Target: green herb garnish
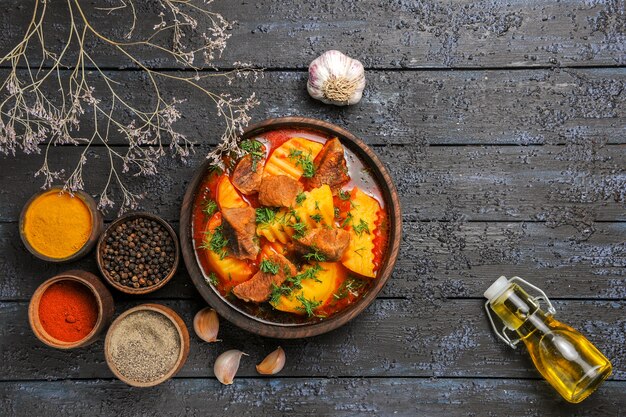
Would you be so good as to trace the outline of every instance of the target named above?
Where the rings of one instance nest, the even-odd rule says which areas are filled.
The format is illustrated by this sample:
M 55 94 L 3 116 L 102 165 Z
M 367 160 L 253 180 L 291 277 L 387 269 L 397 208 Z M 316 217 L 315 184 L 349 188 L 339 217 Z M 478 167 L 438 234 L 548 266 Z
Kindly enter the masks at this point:
M 318 214 L 310 215 L 310 218 L 316 222 L 316 223 L 320 223 L 322 221 L 322 217 L 321 214 L 317 213 Z
M 268 259 L 263 259 L 260 264 L 260 268 L 261 272 L 268 273 L 275 275 L 280 271 L 280 265 L 277 263 L 273 262 Z
M 323 317 L 315 314 L 314 310 L 322 304 L 321 301 L 310 300 L 305 298 L 304 295 L 301 294 L 295 297 L 301 303 L 301 307 L 297 307 L 297 309 L 305 312 L 309 318 L 314 316 Z
M 301 283 L 303 280 L 310 279 L 314 280 L 316 282 L 322 282 L 317 277 L 318 272 L 322 271 L 322 267 L 318 264 L 315 265 L 296 275 L 287 279 L 287 282 L 291 283 L 294 288 L 301 288 Z
M 263 147 L 262 143 L 256 140 L 252 140 L 248 139 L 250 140 L 245 140 L 241 142 L 240 147 L 247 153 L 251 155 L 252 159 L 252 169 L 256 172 L 258 161 L 262 159 L 265 155 L 263 151 Z
M 345 201 L 349 199 L 350 198 L 350 194 L 348 191 L 340 190 L 338 194 L 338 195 L 340 199 Z
M 225 248 L 228 244 L 228 239 L 224 238 L 222 226 L 218 226 L 213 232 L 205 232 L 205 237 L 201 246 L 199 246 L 203 249 L 207 249 L 212 251 L 220 256 L 220 260 L 229 255 Z
M 293 228 L 294 232 L 295 232 L 293 236 L 296 239 L 302 238 L 306 234 L 307 228 L 306 224 L 303 223 L 299 221 L 295 223 L 288 225 Z
M 217 203 L 214 200 L 210 199 L 206 199 L 203 204 L 202 210 L 206 215 L 210 217 L 211 216 L 217 211 L 218 207 Z
M 262 208 L 257 208 L 256 211 L 256 223 L 259 224 L 264 224 L 271 223 L 275 220 L 276 212 L 270 208 L 264 207 Z
M 213 286 L 217 286 L 219 282 L 217 275 L 213 272 L 210 272 L 206 278 L 205 276 L 205 281 L 209 284 Z
M 368 234 L 370 234 L 369 226 L 367 222 L 362 219 L 361 218 L 359 224 L 355 225 L 352 227 L 354 231 L 357 235 L 361 236 L 364 231 Z
M 367 284 L 367 281 L 351 276 L 344 281 L 336 293 L 333 295 L 336 300 L 340 300 L 347 297 L 349 295 L 357 296 L 359 291 Z
M 326 256 L 321 253 L 317 248 L 312 248 L 315 250 L 312 252 L 310 252 L 302 256 L 308 261 L 312 260 L 320 262 L 322 262 L 326 261 Z
M 291 149 L 288 158 L 294 161 L 296 166 L 300 166 L 303 171 L 303 177 L 308 178 L 312 178 L 315 174 L 315 167 L 311 155 L 311 151 L 309 150 L 308 154 L 305 155 L 301 150 Z
M 341 225 L 341 227 L 345 227 L 347 225 L 352 221 L 352 217 L 353 217 L 351 213 L 349 212 L 344 220 Z
M 272 283 L 272 291 L 270 297 L 270 301 L 269 299 L 270 304 L 275 305 L 279 302 L 280 297 L 284 295 L 286 296 L 292 293 L 292 288 L 284 285 L 278 286 L 276 284 Z
M 304 192 L 300 192 L 296 197 L 296 203 L 299 204 L 300 204 L 306 200 L 306 194 L 305 196 Z

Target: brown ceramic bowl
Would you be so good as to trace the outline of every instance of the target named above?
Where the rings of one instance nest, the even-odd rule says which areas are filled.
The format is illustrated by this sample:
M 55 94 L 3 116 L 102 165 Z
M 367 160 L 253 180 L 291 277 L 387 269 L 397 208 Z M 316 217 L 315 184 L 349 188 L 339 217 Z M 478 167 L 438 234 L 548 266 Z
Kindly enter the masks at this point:
M 109 284 L 118 290 L 125 293 L 134 295 L 151 293 L 161 288 L 170 281 L 175 274 L 177 270 L 180 258 L 180 252 L 178 238 L 173 228 L 162 218 L 153 214 L 145 212 L 132 212 L 120 217 L 112 223 L 109 226 L 101 236 L 98 242 L 97 249 L 97 262 L 99 269 Z M 167 276 L 163 277 L 159 283 L 148 287 L 133 288 L 121 284 L 113 279 L 105 268 L 101 251 L 105 241 L 109 236 L 112 230 L 119 225 L 127 221 L 137 218 L 144 218 L 155 221 L 163 226 L 171 236 L 174 242 L 175 250 L 175 257 L 174 264 Z
M 76 198 L 80 198 L 86 205 L 91 213 L 92 225 L 91 233 L 89 238 L 82 248 L 70 256 L 63 258 L 53 258 L 45 255 L 37 251 L 28 241 L 24 233 L 25 215 L 28 208 L 35 199 L 44 194 L 52 192 L 60 192 L 64 190 L 60 187 L 55 187 L 39 192 L 32 196 L 24 206 L 21 212 L 19 222 L 20 237 L 27 250 L 35 256 L 45 261 L 56 263 L 63 263 L 77 260 L 88 254 L 94 247 L 104 227 L 103 219 L 102 215 L 98 209 L 95 200 L 89 195 L 82 191 L 74 191 L 73 194 Z
M 298 117 L 283 117 L 285 118 L 270 119 L 251 126 L 243 133 L 242 138 L 247 139 L 272 130 L 290 128 L 311 130 L 329 137 L 338 137 L 344 147 L 353 152 L 370 171 L 380 190 L 389 215 L 389 237 L 387 250 L 378 272 L 378 277 L 366 294 L 353 304 L 328 318 L 318 322 L 290 324 L 271 322 L 250 314 L 228 301 L 211 286 L 207 286 L 202 268 L 198 262 L 193 244 L 192 222 L 193 218 L 193 206 L 197 191 L 200 186 L 210 164 L 206 162 L 198 168 L 186 191 L 181 209 L 180 228 L 181 243 L 184 260 L 192 280 L 203 297 L 220 315 L 243 329 L 263 336 L 288 339 L 315 336 L 336 329 L 353 319 L 372 303 L 390 277 L 398 255 L 401 237 L 401 215 L 399 198 L 391 177 L 383 164 L 372 150 L 361 140 L 348 131 L 329 123 L 314 119 Z
M 183 366 L 188 356 L 190 344 L 189 334 L 184 322 L 180 316 L 175 311 L 168 307 L 158 304 L 146 303 L 127 310 L 117 317 L 110 327 L 105 340 L 105 358 L 108 365 L 117 378 L 129 385 L 137 387 L 149 387 L 157 385 L 167 380 L 175 375 Z M 111 336 L 121 321 L 128 316 L 138 311 L 152 311 L 161 314 L 172 322 L 176 329 L 180 338 L 180 352 L 173 368 L 162 377 L 149 382 L 141 382 L 130 379 L 121 374 L 117 368 L 110 351 Z
M 41 341 L 47 345 L 59 349 L 70 349 L 87 346 L 95 341 L 104 328 L 106 328 L 110 322 L 114 312 L 114 306 L 113 299 L 109 291 L 103 283 L 94 275 L 88 272 L 79 270 L 70 270 L 49 279 L 39 286 L 34 293 L 31 299 L 28 312 L 30 325 L 36 337 Z M 39 319 L 39 305 L 41 298 L 44 293 L 51 285 L 65 281 L 74 281 L 83 285 L 89 289 L 97 301 L 98 307 L 98 317 L 95 325 L 89 334 L 79 341 L 71 342 L 67 342 L 56 339 L 47 333 Z

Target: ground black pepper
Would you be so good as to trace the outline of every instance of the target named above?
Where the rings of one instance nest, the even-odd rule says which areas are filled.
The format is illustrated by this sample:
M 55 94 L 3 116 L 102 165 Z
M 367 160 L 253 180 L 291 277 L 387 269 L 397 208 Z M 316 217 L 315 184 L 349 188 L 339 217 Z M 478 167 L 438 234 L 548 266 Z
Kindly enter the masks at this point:
M 103 261 L 103 266 L 112 280 L 122 285 L 133 288 L 149 287 L 157 284 L 169 274 L 174 266 L 176 251 L 174 241 L 170 233 L 159 222 L 145 218 L 134 218 L 116 226 L 109 234 L 101 247 L 101 254 Z
M 108 336 L 109 350 L 113 364 L 120 374 L 136 382 L 148 383 L 160 379 L 173 369 L 180 355 L 181 341 L 175 326 L 169 319 L 162 314 L 154 311 L 136 311 L 123 318 Z

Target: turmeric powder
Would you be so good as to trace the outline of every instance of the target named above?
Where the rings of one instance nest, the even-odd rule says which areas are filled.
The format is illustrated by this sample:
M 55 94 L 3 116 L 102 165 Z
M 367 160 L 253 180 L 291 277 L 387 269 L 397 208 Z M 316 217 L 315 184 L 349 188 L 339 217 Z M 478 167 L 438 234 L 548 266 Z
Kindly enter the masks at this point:
M 89 208 L 83 200 L 76 196 L 71 196 L 68 192 L 61 193 L 57 190 L 52 190 L 41 195 L 31 202 L 25 213 L 23 227 L 24 236 L 34 250 L 50 258 L 61 259 L 69 257 L 79 251 L 89 239 L 92 229 L 92 216 Z

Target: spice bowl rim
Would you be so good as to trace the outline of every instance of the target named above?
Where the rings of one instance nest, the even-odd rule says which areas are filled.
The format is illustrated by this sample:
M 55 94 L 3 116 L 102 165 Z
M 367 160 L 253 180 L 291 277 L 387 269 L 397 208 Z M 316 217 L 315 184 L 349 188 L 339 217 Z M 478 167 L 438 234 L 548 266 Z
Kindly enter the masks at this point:
M 369 168 L 380 189 L 384 203 L 388 207 L 389 223 L 389 237 L 387 249 L 381 265 L 380 272 L 372 288 L 355 303 L 322 321 L 310 323 L 286 324 L 265 320 L 250 314 L 227 300 L 211 285 L 207 285 L 205 274 L 198 262 L 196 250 L 194 246 L 192 228 L 194 203 L 197 192 L 211 162 L 206 161 L 198 167 L 187 187 L 181 207 L 180 226 L 181 247 L 186 267 L 193 282 L 202 297 L 221 316 L 246 331 L 263 336 L 284 339 L 295 339 L 315 336 L 335 330 L 349 322 L 370 306 L 391 277 L 399 253 L 402 233 L 402 220 L 400 199 L 392 177 L 383 162 L 365 142 L 349 131 L 336 125 L 322 120 L 296 116 L 270 118 L 249 126 L 240 137 L 244 140 L 272 130 L 288 128 L 311 130 L 330 136 L 338 137 L 343 145 L 353 152 Z
M 85 256 L 93 249 L 104 229 L 104 222 L 102 214 L 97 208 L 97 204 L 92 196 L 81 190 L 69 191 L 59 186 L 54 186 L 38 192 L 31 196 L 22 208 L 19 219 L 19 232 L 21 240 L 28 251 L 34 256 L 45 261 L 58 264 L 71 262 L 79 259 Z M 81 248 L 73 254 L 63 258 L 54 258 L 43 254 L 36 250 L 30 243 L 27 238 L 24 230 L 26 213 L 31 204 L 38 198 L 43 195 L 55 191 L 62 193 L 68 193 L 72 196 L 80 198 L 90 211 L 91 217 L 91 230 L 89 238 Z
M 183 320 L 178 313 L 171 308 L 162 304 L 152 303 L 144 303 L 126 310 L 119 315 L 111 324 L 108 330 L 105 338 L 104 347 L 105 360 L 109 368 L 118 379 L 131 386 L 143 388 L 155 386 L 160 384 L 166 381 L 178 373 L 186 361 L 189 353 L 190 343 L 189 333 Z M 142 382 L 131 379 L 121 374 L 117 368 L 110 352 L 112 335 L 118 325 L 128 316 L 139 311 L 152 311 L 160 314 L 167 318 L 175 326 L 180 342 L 180 349 L 178 357 L 175 363 L 172 367 L 164 376 L 149 382 Z
M 104 284 L 93 274 L 89 272 L 80 270 L 69 270 L 51 277 L 38 286 L 30 300 L 29 304 L 28 313 L 29 323 L 32 331 L 39 340 L 50 347 L 66 350 L 85 346 L 90 344 L 96 340 L 98 335 L 110 321 L 114 310 L 113 299 L 110 293 Z M 39 307 L 41 299 L 44 294 L 52 285 L 64 281 L 70 281 L 77 282 L 88 288 L 96 300 L 98 307 L 98 313 L 96 322 L 90 332 L 83 338 L 77 341 L 71 342 L 66 342 L 53 337 L 45 331 L 39 317 Z
M 96 251 L 96 259 L 99 270 L 109 284 L 116 289 L 127 294 L 138 295 L 151 293 L 165 286 L 173 277 L 177 272 L 180 261 L 180 246 L 176 232 L 166 220 L 155 214 L 143 211 L 134 211 L 125 214 L 119 217 L 110 224 L 102 233 L 98 241 Z M 172 268 L 165 278 L 158 283 L 151 286 L 138 288 L 128 287 L 116 282 L 109 274 L 107 270 L 104 266 L 104 262 L 101 251 L 103 245 L 110 232 L 118 225 L 134 218 L 140 218 L 143 217 L 156 221 L 163 226 L 170 235 L 174 242 L 175 256 Z

